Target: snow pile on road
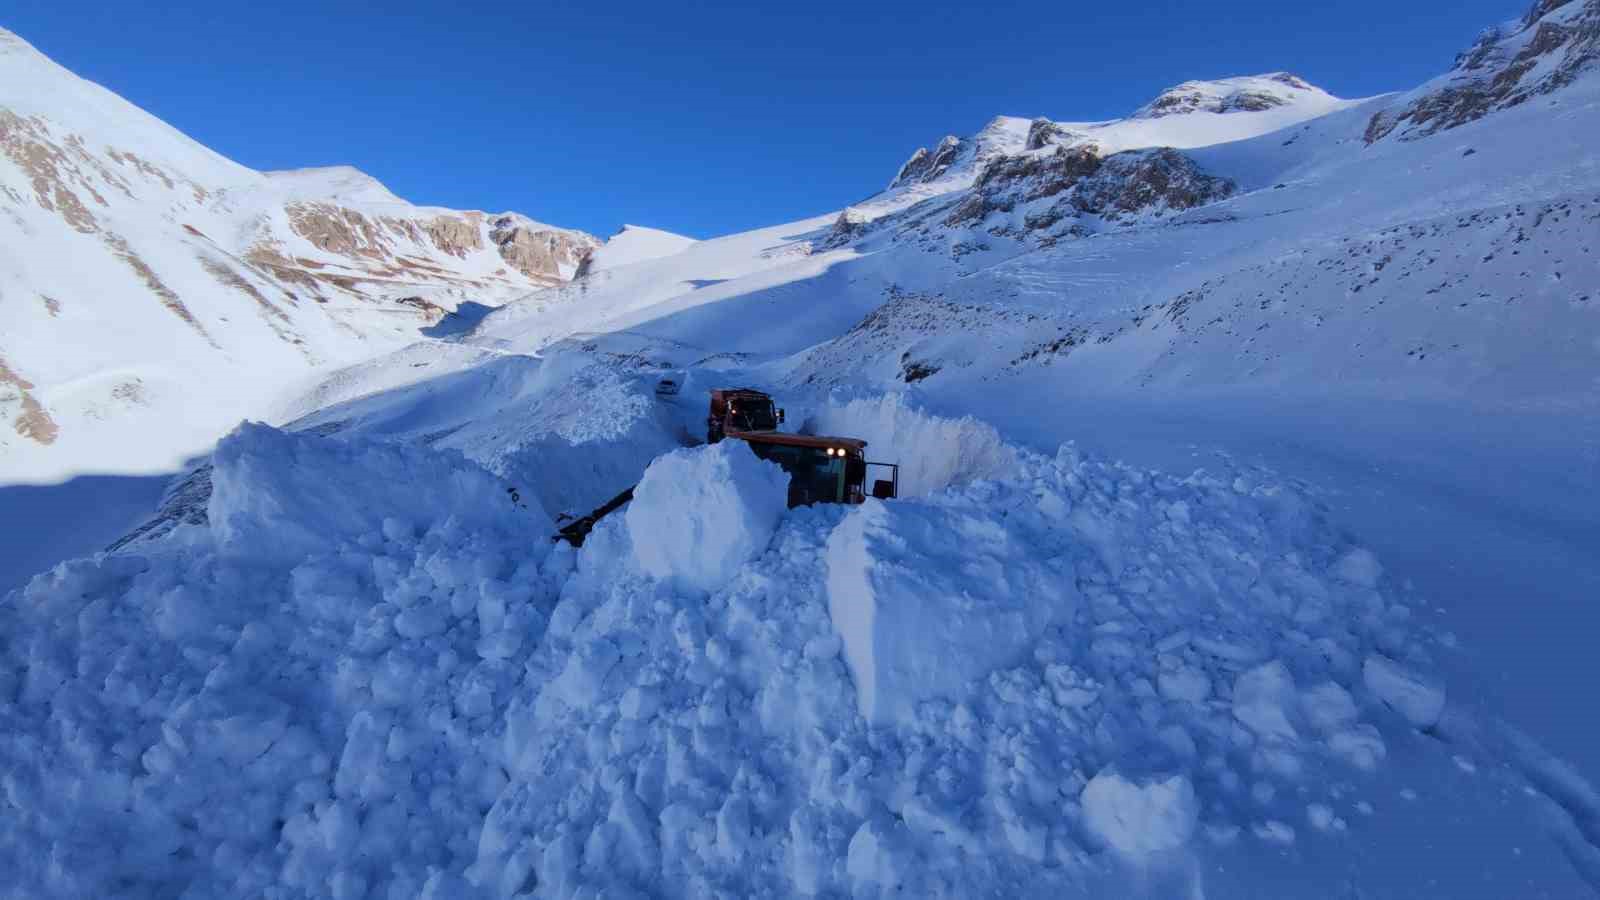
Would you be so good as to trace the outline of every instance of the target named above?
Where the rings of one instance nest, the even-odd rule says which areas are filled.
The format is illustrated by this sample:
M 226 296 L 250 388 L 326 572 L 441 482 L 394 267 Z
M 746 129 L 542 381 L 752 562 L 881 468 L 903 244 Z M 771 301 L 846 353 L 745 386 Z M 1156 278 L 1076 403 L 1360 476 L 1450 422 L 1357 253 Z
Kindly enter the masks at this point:
M 1012 465 L 1005 476 L 965 480 L 917 500 L 784 510 L 782 475 L 737 442 L 669 454 L 650 468 L 629 511 L 602 521 L 581 550 L 551 549 L 547 516 L 508 498 L 499 479 L 458 453 L 245 426 L 218 449 L 209 519 L 121 553 L 61 565 L 0 606 L 0 865 L 27 896 L 482 896 L 848 894 L 1063 896 L 1122 865 L 1157 866 L 1208 847 L 1252 842 L 1273 853 L 1312 820 L 1311 839 L 1358 827 L 1356 783 L 1385 764 L 1391 742 L 1447 712 L 1422 639 L 1369 553 L 1343 539 L 1295 492 L 1242 479 L 1166 476 L 1086 459 L 1069 446 L 1052 458 L 997 445 Z
M 421 524 L 452 514 L 460 528 L 479 530 L 497 526 L 511 504 L 504 484 L 454 453 L 421 453 L 402 445 L 371 442 L 320 441 L 249 422 L 222 442 L 213 455 L 212 491 L 207 512 L 219 549 L 229 556 L 294 561 L 326 550 L 329 535 L 410 534 Z M 546 513 L 531 499 L 519 501 L 532 512 L 527 521 L 547 521 Z M 341 472 L 338 482 L 330 485 L 331 471 Z M 383 497 L 384 503 L 371 503 L 372 497 Z
M 951 485 L 979 479 L 1007 476 L 1018 468 L 1017 454 L 993 427 L 970 416 L 958 418 L 941 417 L 912 406 L 901 393 L 892 393 L 848 400 L 832 397 L 808 418 L 804 429 L 814 433 L 848 435 L 868 441 L 867 458 L 900 464 L 900 497 L 920 497 Z
M 645 572 L 693 591 L 710 592 L 765 549 L 786 508 L 788 476 L 778 465 L 759 459 L 744 441 L 726 441 L 706 447 L 675 450 L 656 459 L 646 470 L 627 509 L 626 521 L 635 557 Z
M 1054 621 L 1071 621 L 1077 595 L 1074 566 L 1045 520 L 1022 520 L 1022 529 L 993 517 L 994 510 L 963 495 L 945 495 L 924 504 L 884 504 L 874 501 L 849 514 L 830 536 L 827 548 L 829 610 L 855 685 L 862 717 L 879 725 L 914 721 L 919 702 L 936 697 L 959 700 L 969 682 L 1018 659 L 1045 626 Z M 939 565 L 929 561 L 961 559 L 961 566 Z M 1028 530 L 1034 523 L 1046 526 L 1045 532 Z
M 631 485 L 655 456 L 681 443 L 680 427 L 652 397 L 643 382 L 580 355 L 555 355 L 538 359 L 507 354 L 424 381 L 341 402 L 294 421 L 295 429 L 357 433 L 457 450 L 538 501 L 548 513 L 582 515 Z M 344 394 L 383 380 L 352 371 Z
M 539 510 L 513 504 L 494 477 L 456 454 L 283 433 L 248 425 L 225 440 L 216 455 L 210 526 L 190 526 L 132 553 L 66 562 L 0 603 L 0 809 L 0 866 L 16 896 L 420 896 L 460 896 L 454 877 L 473 855 L 473 834 L 505 778 L 488 751 L 527 655 L 537 646 L 555 589 L 541 569 L 550 522 Z
M 824 506 L 790 510 L 762 554 L 702 596 L 618 560 L 625 536 L 619 524 L 604 521 L 585 546 L 509 712 L 500 760 L 510 779 L 485 820 L 468 881 L 499 897 L 588 891 L 702 896 L 767 890 L 780 894 L 1064 896 L 1114 858 L 1136 860 L 1251 840 L 1268 852 L 1299 839 L 1293 822 L 1356 820 L 1350 783 L 1384 761 L 1388 736 L 1412 727 L 1367 687 L 1363 664 L 1378 654 L 1426 672 L 1428 646 L 1380 583 L 1350 577 L 1363 557 L 1293 491 L 1201 475 L 1178 479 L 1084 459 L 1069 447 L 1052 460 L 1013 450 L 1018 466 L 1010 478 L 967 482 L 927 498 L 852 510 Z M 877 605 L 848 607 L 868 587 Z

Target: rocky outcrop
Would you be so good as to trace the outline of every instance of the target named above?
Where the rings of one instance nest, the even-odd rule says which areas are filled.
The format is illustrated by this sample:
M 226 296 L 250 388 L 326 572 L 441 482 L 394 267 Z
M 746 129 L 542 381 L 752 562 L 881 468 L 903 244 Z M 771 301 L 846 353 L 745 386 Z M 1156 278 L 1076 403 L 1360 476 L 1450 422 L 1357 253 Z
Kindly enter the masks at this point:
M 825 235 L 818 243 L 816 249 L 831 249 L 847 245 L 863 235 L 867 229 L 867 223 L 859 220 L 853 216 L 851 210 L 847 208 L 840 213 Z
M 1375 114 L 1368 124 L 1364 137 L 1368 145 L 1392 135 L 1401 140 L 1414 140 L 1475 121 L 1491 113 L 1561 90 L 1600 62 L 1600 0 L 1541 0 L 1511 29 L 1496 27 L 1485 30 L 1471 48 L 1458 55 L 1453 70 L 1405 102 Z
M 423 227 L 433 245 L 441 251 L 462 259 L 471 252 L 482 249 L 484 245 L 482 229 L 483 215 L 476 213 L 467 213 L 462 216 L 440 216 L 427 221 Z
M 1074 207 L 1081 211 L 1110 218 L 1131 214 L 1186 210 L 1225 199 L 1236 192 L 1236 185 L 1230 180 L 1206 174 L 1190 157 L 1169 147 L 1116 154 L 1107 158 L 1098 171 L 1078 184 L 1072 199 Z
M 4 359 L 0 357 L 0 413 L 10 414 L 13 429 L 22 437 L 43 444 L 53 444 L 59 434 L 59 428 L 48 412 L 31 392 L 35 386 L 9 367 Z
M 292 230 L 322 251 L 346 258 L 351 266 L 369 271 L 376 279 L 425 276 L 453 280 L 450 272 L 413 257 L 417 244 L 427 243 L 444 254 L 463 259 L 492 245 L 504 262 L 539 284 L 554 284 L 571 276 L 600 242 L 585 233 L 542 226 L 516 214 L 505 214 L 493 219 L 485 241 L 484 213 L 470 212 L 417 219 L 389 216 L 372 216 L 332 203 L 295 202 L 286 206 Z M 277 248 L 260 245 L 253 252 L 252 261 L 270 266 L 277 277 L 283 277 L 283 267 L 302 270 L 294 281 L 350 281 L 349 277 L 304 270 L 323 268 L 304 260 L 289 261 Z M 385 265 L 373 266 L 370 261 L 382 261 Z
M 1025 149 L 1029 151 L 1041 149 L 1049 145 L 1059 143 L 1072 132 L 1046 118 L 1036 118 L 1031 124 L 1025 143 Z
M 329 203 L 289 203 L 285 208 L 292 230 L 321 250 L 343 256 L 361 256 L 369 258 L 381 258 L 387 255 L 388 247 L 377 222 L 357 211 Z
M 1137 114 L 1142 118 L 1160 118 L 1171 115 L 1199 112 L 1223 113 L 1263 111 L 1288 104 L 1290 98 L 1278 85 L 1297 91 L 1314 91 L 1314 87 L 1297 76 L 1281 72 L 1255 78 L 1213 82 L 1195 81 L 1187 82 L 1166 90 Z
M 891 188 L 914 183 L 923 183 L 935 180 L 947 172 L 959 157 L 965 145 L 963 140 L 950 134 L 931 150 L 927 148 L 918 148 L 901 168 L 890 185 Z
M 37 117 L 24 118 L 7 109 L 0 109 L 0 151 L 29 178 L 36 203 L 43 209 L 57 213 L 73 229 L 82 233 L 94 233 L 99 227 L 95 217 L 78 193 L 83 191 L 101 206 L 107 205 L 105 200 L 79 169 L 80 160 L 72 159 L 72 150 L 81 151 L 81 145 L 69 139 L 59 142 L 53 140 L 48 124 Z M 12 194 L 13 201 L 21 202 L 21 198 Z
M 1056 147 L 1054 151 L 999 159 L 985 168 L 971 191 L 955 206 L 944 222 L 953 227 L 976 225 L 994 213 L 1028 207 L 1023 225 L 1031 231 L 1051 227 L 1064 219 L 1090 215 L 1114 220 L 1137 214 L 1179 211 L 1223 199 L 1233 194 L 1237 187 L 1229 180 L 1205 174 L 1190 157 L 1169 148 L 1121 152 L 1102 158 L 1095 146 Z M 1056 198 L 1046 205 L 1038 202 Z
M 591 237 L 562 230 L 539 228 L 529 221 L 517 216 L 505 215 L 494 220 L 489 239 L 497 246 L 499 254 L 508 264 L 528 277 L 553 283 L 564 280 L 567 272 L 575 273 L 599 243 Z

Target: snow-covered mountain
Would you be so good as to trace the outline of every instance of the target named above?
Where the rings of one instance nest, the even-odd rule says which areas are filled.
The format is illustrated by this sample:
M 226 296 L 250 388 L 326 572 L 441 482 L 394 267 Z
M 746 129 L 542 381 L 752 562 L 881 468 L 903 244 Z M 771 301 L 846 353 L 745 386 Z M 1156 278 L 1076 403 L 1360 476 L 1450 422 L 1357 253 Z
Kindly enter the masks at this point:
M 0 468 L 10 480 L 58 477 L 76 471 L 151 471 L 169 467 L 247 415 L 266 415 L 275 396 L 318 370 L 402 346 L 465 299 L 489 305 L 569 279 L 600 241 L 580 232 L 543 225 L 515 213 L 491 214 L 411 206 L 362 172 L 344 167 L 261 174 L 225 159 L 111 93 L 57 66 L 15 35 L 0 29 L 0 374 Z
M 914 154 L 876 198 L 800 221 L 698 242 L 628 228 L 594 256 L 585 276 L 497 307 L 479 322 L 337 370 L 284 409 L 285 426 L 245 425 L 173 483 L 157 513 L 104 554 L 65 563 L 0 601 L 0 861 L 28 896 L 963 896 L 1071 897 L 1584 896 L 1600 886 L 1600 743 L 1584 687 L 1596 681 L 1600 461 L 1600 75 L 1591 64 L 1600 0 L 1545 1 L 1462 63 L 1473 82 L 1545 89 L 1423 127 L 1468 76 L 1456 72 L 1410 93 L 1342 101 L 1284 73 L 1181 85 L 1112 123 L 1009 118 Z M 734 442 L 702 447 L 706 388 L 765 385 L 799 431 L 865 438 L 870 458 L 900 464 L 900 499 L 783 510 L 781 476 Z M 584 513 L 635 484 L 634 499 L 576 549 L 549 541 L 559 515 Z M 317 191 L 377 203 L 381 189 L 346 171 L 295 178 Z
M 632 225 L 626 225 L 588 256 L 580 269 L 579 276 L 672 255 L 682 251 L 695 243 L 694 239 L 657 229 Z

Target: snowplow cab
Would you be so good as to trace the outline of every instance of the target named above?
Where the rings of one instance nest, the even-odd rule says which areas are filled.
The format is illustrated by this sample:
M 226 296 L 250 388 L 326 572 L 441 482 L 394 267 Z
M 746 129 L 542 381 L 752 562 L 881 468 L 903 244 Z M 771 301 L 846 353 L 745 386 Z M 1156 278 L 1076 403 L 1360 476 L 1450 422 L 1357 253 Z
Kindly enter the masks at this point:
M 769 394 L 750 388 L 714 389 L 710 392 L 710 407 L 707 422 L 707 443 L 717 443 L 730 433 L 759 432 L 773 432 L 784 420 L 784 411 L 776 408 Z
M 728 436 L 747 442 L 758 457 L 776 463 L 790 475 L 788 506 L 793 507 L 818 503 L 862 504 L 868 495 L 867 481 L 870 467 L 880 467 L 890 477 L 873 481 L 870 495 L 880 499 L 893 499 L 898 494 L 898 465 L 868 462 L 863 454 L 867 443 L 859 439 L 829 436 L 800 435 L 769 431 L 733 433 Z
M 745 440 L 757 457 L 776 463 L 790 476 L 787 504 L 790 508 L 818 503 L 861 504 L 869 497 L 884 500 L 897 498 L 899 488 L 899 464 L 867 461 L 864 454 L 868 442 L 855 438 L 784 433 L 775 430 L 784 420 L 784 410 L 775 408 L 771 396 L 750 388 L 711 390 L 707 443 L 716 443 L 724 439 Z M 632 486 L 586 516 L 570 520 L 552 539 L 580 547 L 599 520 L 632 501 Z M 868 480 L 874 469 L 881 477 Z

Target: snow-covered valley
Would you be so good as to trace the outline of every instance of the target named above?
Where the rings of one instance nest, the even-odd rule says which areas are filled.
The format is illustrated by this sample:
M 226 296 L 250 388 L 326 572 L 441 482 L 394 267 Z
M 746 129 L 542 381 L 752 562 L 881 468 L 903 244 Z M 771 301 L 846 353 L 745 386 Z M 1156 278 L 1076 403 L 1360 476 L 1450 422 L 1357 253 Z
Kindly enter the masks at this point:
M 257 394 L 259 416 L 171 475 L 22 487 L 36 470 L 7 464 L 0 508 L 9 530 L 38 514 L 37 536 L 13 540 L 1 573 L 0 702 L 0 896 L 567 897 L 583 896 L 1584 897 L 1600 889 L 1600 725 L 1588 711 L 1600 593 L 1600 0 L 1546 1 L 1486 35 L 1448 74 L 1409 93 L 1343 101 L 1285 73 L 1180 85 L 1115 123 L 1006 118 L 917 152 L 877 197 L 802 221 L 700 242 L 632 226 L 540 285 L 435 284 L 438 310 L 351 354 L 298 370 L 305 384 Z M 704 445 L 707 390 L 749 384 L 773 393 L 792 431 L 866 439 L 868 458 L 900 465 L 898 500 L 784 508 L 784 473 L 736 440 Z M 1 282 L 17 437 L 32 402 L 58 409 Z M 551 540 L 562 516 L 580 516 L 634 484 L 634 498 L 577 548 Z M 314 190 L 340 203 L 391 203 L 380 186 L 316 175 Z

